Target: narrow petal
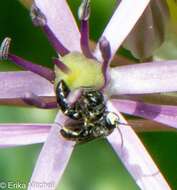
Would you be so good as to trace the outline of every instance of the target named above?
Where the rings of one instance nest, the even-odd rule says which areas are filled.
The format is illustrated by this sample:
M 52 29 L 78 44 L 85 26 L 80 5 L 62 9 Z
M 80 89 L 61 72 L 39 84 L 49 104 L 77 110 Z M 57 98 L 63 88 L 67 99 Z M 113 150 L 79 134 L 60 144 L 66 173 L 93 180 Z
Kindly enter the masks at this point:
M 5 148 L 10 147 L 27 145 L 45 142 L 47 138 L 51 128 L 52 124 L 0 124 L 0 148 Z M 136 119 L 132 120 L 128 120 L 128 121 L 132 126 L 136 132 L 143 132 L 162 131 L 174 131 L 173 129 L 157 123 L 156 122 L 140 119 L 134 120 Z
M 136 134 L 128 124 L 126 125 L 120 125 L 119 127 L 120 131 L 116 130 L 110 135 L 107 138 L 109 142 L 122 161 L 125 166 L 134 179 L 138 186 L 143 190 L 148 189 L 159 190 L 161 189 L 166 190 L 170 190 L 170 188 L 157 167 L 139 139 Z M 108 102 L 107 106 L 108 106 L 109 111 L 112 111 L 118 114 L 120 118 L 121 123 L 126 123 L 125 119 L 122 117 L 118 111 L 111 102 Z M 121 141 L 121 136 L 122 136 L 123 141 Z
M 167 127 L 167 126 L 160 123 L 158 123 L 154 121 L 142 119 L 131 119 L 129 120 L 128 121 L 128 122 L 132 127 L 136 133 L 147 132 L 176 132 L 176 129 L 175 128 Z
M 50 129 L 50 124 L 0 124 L 0 148 L 1 148 L 26 145 L 39 143 L 43 143 L 46 139 Z
M 147 104 L 142 102 L 126 100 L 118 100 L 114 99 L 111 101 L 114 105 L 120 112 L 132 115 L 138 116 L 155 121 L 165 124 L 172 127 L 177 128 L 177 106 L 158 105 L 152 104 Z
M 64 171 L 66 167 L 74 147 L 74 142 L 68 141 L 67 141 L 61 136 L 60 135 L 60 125 L 63 125 L 63 117 L 60 112 L 57 117 L 55 122 L 56 122 L 52 127 L 46 142 L 43 147 L 38 159 L 37 163 L 32 176 L 30 183 L 43 183 L 48 184 L 48 186 L 46 185 L 42 187 L 30 186 L 29 185 L 28 190 L 47 190 L 56 189 L 56 187 L 61 178 Z
M 71 51 L 80 51 L 80 34 L 72 14 L 70 10 L 66 1 L 67 0 L 35 0 L 36 5 L 46 17 L 47 19 L 47 24 L 48 26 L 57 38 L 65 47 Z
M 136 101 L 140 101 L 148 103 L 156 104 L 167 105 L 171 105 L 176 106 L 177 104 L 177 99 L 175 91 L 174 93 L 161 93 L 145 94 L 139 94 L 131 95 L 133 94 L 125 95 L 118 95 L 114 97 L 117 99 L 126 99 Z
M 28 71 L 22 71 L 18 72 L 0 72 L 0 103 L 10 103 L 14 101 L 22 99 L 25 95 L 27 93 L 33 93 L 39 96 L 52 97 L 56 96 L 55 95 L 53 88 L 53 86 L 49 81 L 38 75 Z
M 136 0 L 132 1 L 128 0 L 123 0 L 119 5 L 108 24 L 104 31 L 102 35 L 102 37 L 107 37 L 105 38 L 109 41 L 111 49 L 111 57 L 113 57 L 118 49 L 125 39 L 130 32 L 131 31 L 138 20 L 143 13 L 148 4 L 149 4 L 150 0 Z M 99 49 L 99 45 L 98 43 L 97 48 L 95 54 L 98 60 L 102 61 L 101 54 Z
M 111 69 L 111 80 L 110 85 L 108 89 L 110 95 L 127 94 L 140 94 L 151 93 L 168 92 L 172 92 L 177 91 L 177 83 L 174 81 L 177 81 L 177 61 L 158 61 L 160 62 L 155 62 L 140 64 L 136 64 L 124 66 L 122 66 Z

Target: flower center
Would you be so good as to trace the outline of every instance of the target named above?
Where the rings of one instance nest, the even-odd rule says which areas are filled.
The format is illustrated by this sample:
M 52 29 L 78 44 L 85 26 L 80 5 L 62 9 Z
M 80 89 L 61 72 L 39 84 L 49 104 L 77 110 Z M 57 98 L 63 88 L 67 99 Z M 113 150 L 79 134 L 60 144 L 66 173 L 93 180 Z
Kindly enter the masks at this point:
M 68 67 L 69 71 L 70 72 L 65 72 L 61 71 L 56 65 L 54 69 L 56 78 L 55 79 L 55 88 L 56 86 L 60 80 L 64 80 L 68 86 L 71 90 L 76 89 L 82 87 L 95 87 L 96 89 L 100 89 L 104 84 L 104 75 L 102 71 L 102 65 L 97 61 L 96 60 L 85 57 L 84 55 L 78 52 L 73 52 L 61 57 L 60 56 L 60 61 Z

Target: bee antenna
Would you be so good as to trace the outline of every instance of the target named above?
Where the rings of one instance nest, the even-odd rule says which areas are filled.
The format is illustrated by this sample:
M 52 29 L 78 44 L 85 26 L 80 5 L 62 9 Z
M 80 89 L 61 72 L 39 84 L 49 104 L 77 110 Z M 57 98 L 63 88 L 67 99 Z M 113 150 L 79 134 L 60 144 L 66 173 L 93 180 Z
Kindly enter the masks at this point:
M 124 144 L 122 131 L 121 130 L 119 127 L 120 126 L 115 127 L 118 129 L 120 135 L 121 141 L 121 149 L 123 149 Z

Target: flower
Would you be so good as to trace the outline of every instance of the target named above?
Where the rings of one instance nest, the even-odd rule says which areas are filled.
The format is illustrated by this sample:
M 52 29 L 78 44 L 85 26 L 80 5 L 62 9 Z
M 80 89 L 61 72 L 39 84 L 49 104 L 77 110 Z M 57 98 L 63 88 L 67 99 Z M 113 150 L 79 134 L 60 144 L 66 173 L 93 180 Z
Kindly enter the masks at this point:
M 81 44 L 81 48 L 79 43 L 80 39 L 80 35 L 69 10 L 67 4 L 64 0 L 36 0 L 32 10 L 32 16 L 34 24 L 41 26 L 56 50 L 62 56 L 74 51 L 82 52 L 88 58 L 96 58 L 103 66 L 103 72 L 105 81 L 104 86 L 105 93 L 108 97 L 107 106 L 108 110 L 116 113 L 120 118 L 120 122 L 119 131 L 115 130 L 107 138 L 134 179 L 141 189 L 145 189 L 150 186 L 154 189 L 169 189 L 168 185 L 135 133 L 128 125 L 122 116 L 118 111 L 140 116 L 176 127 L 176 106 L 160 106 L 150 105 L 131 100 L 123 100 L 112 97 L 123 94 L 128 94 L 128 98 L 132 94 L 138 94 L 166 92 L 176 91 L 177 87 L 175 83 L 171 83 L 176 79 L 176 72 L 177 66 L 176 62 L 149 63 L 138 65 L 123 66 L 116 68 L 109 68 L 110 61 L 147 6 L 150 1 L 134 1 L 133 3 L 129 1 L 122 1 L 110 21 L 98 43 L 96 50 L 92 56 L 88 43 L 88 20 L 89 13 L 87 5 L 88 1 L 83 1 L 84 8 L 81 12 Z M 53 84 L 55 77 L 54 72 L 50 70 L 34 64 L 10 53 L 9 50 L 10 39 L 6 38 L 2 44 L 1 49 L 1 58 L 10 60 L 26 69 L 37 74 L 29 72 L 9 73 L 9 80 L 7 80 L 7 90 L 9 86 L 21 83 L 18 88 L 22 90 L 12 89 L 12 93 L 3 92 L 2 100 L 8 97 L 18 98 L 29 104 L 34 104 L 39 107 L 48 108 L 56 107 L 56 102 L 44 103 L 39 96 L 49 95 L 54 97 Z M 62 175 L 72 152 L 75 143 L 73 142 L 64 140 L 60 135 L 60 127 L 64 125 L 65 117 L 59 112 L 45 143 L 38 160 L 31 181 L 42 181 L 49 182 L 54 181 L 56 186 Z M 36 137 L 27 143 L 33 143 L 45 141 L 49 126 L 45 126 L 32 125 L 21 129 L 30 133 L 33 127 L 38 135 L 44 134 L 44 139 L 36 139 Z M 61 60 L 57 58 L 53 62 L 66 74 L 70 69 L 68 65 L 64 65 Z M 129 10 L 135 3 L 137 8 L 132 10 L 131 17 L 127 19 L 127 14 Z M 35 85 L 29 86 L 29 77 L 32 83 L 38 84 L 39 88 Z M 6 126 L 5 132 L 8 132 L 11 126 Z M 19 144 L 23 144 L 24 141 L 17 138 Z M 13 76 L 17 81 L 12 81 Z M 103 81 L 98 78 L 98 83 Z M 125 16 L 127 22 L 128 23 L 124 23 Z M 166 74 L 161 76 L 162 71 Z M 24 137 L 22 132 L 20 137 Z M 44 169 L 49 172 L 43 172 Z M 118 26 L 122 26 L 121 30 Z M 24 79 L 21 75 L 25 75 Z M 6 146 L 11 146 L 7 143 Z M 33 187 L 28 188 L 33 190 Z M 30 91 L 28 94 L 24 93 Z

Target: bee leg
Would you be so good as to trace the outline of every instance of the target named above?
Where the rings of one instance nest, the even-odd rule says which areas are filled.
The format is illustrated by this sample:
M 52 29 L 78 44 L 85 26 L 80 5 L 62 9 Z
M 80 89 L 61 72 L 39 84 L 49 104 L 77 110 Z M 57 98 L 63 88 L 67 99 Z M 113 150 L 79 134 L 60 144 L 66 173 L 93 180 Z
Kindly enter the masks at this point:
M 121 124 L 119 120 L 120 120 L 119 117 L 119 116 L 112 112 L 106 112 L 105 117 L 104 115 L 105 119 L 105 127 L 109 129 L 107 130 L 110 130 L 111 133 L 115 128 L 119 131 L 121 140 L 121 146 L 123 149 L 123 136 L 120 128 L 119 127 L 120 123 Z
M 68 103 L 66 99 L 69 93 L 70 93 L 70 89 L 69 88 L 63 80 L 59 81 L 59 82 L 56 88 L 56 92 L 57 102 L 59 105 L 62 111 L 64 111 L 69 107 Z
M 84 127 L 78 130 L 74 130 L 74 129 L 72 130 L 65 127 L 61 129 L 60 132 L 63 137 L 67 139 L 72 141 L 76 141 L 77 144 L 81 144 L 92 140 L 96 138 L 93 135 L 91 130 L 89 129 L 91 128 L 86 128 Z
M 77 109 L 77 105 L 75 104 L 72 106 L 70 106 L 66 98 L 67 98 L 68 94 L 69 94 L 70 90 L 69 88 L 63 80 L 61 80 L 58 84 L 56 90 L 57 102 L 59 105 L 64 114 L 71 118 L 72 119 L 78 120 L 81 119 L 81 115 L 78 111 Z
M 76 131 L 69 129 L 68 129 L 64 127 L 64 128 L 61 129 L 60 132 L 63 137 L 69 140 L 76 141 L 78 140 L 82 132 L 83 131 Z
M 39 108 L 48 109 L 57 108 L 57 103 L 55 102 L 48 102 L 48 103 L 43 100 L 41 100 L 43 99 L 33 93 L 26 93 L 22 99 L 26 104 L 35 106 L 35 107 Z

